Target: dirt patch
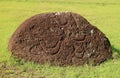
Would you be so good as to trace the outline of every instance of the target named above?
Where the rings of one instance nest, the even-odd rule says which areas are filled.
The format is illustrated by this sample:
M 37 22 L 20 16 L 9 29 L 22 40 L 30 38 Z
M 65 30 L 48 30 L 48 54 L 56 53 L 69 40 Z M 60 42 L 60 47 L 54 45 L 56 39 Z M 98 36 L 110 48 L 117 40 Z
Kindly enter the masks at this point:
M 60 13 L 61 12 L 54 12 L 56 13 L 52 13 L 40 14 L 36 15 L 28 19 L 18 27 L 18 28 L 12 36 L 9 42 L 9 49 L 12 53 L 13 55 L 19 57 L 17 58 L 22 58 L 25 60 L 33 61 L 42 64 L 49 62 L 53 65 L 59 65 L 63 66 L 70 65 L 75 65 L 92 64 L 94 65 L 99 64 L 112 57 L 112 51 L 110 43 L 107 37 L 97 28 L 89 23 L 86 19 L 79 15 L 75 13 L 68 12 L 64 12 Z

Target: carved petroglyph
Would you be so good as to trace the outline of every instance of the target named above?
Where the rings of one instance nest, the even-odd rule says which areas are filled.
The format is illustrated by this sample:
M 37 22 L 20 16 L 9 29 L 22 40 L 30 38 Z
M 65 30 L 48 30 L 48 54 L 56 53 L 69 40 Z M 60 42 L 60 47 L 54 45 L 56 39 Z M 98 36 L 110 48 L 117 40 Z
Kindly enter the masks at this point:
M 91 63 L 95 65 L 98 64 L 99 64 L 112 57 L 112 51 L 110 43 L 107 37 L 98 29 L 94 26 L 89 23 L 86 19 L 79 15 L 75 13 L 67 12 L 55 12 L 57 13 L 53 13 L 39 14 L 34 16 L 27 20 L 22 24 L 20 26 L 12 36 L 9 42 L 9 49 L 12 53 L 14 55 L 18 57 L 18 58 L 22 58 L 26 60 L 37 62 L 41 64 L 43 64 L 47 62 L 49 62 L 53 65 L 60 65 L 64 66 L 69 65 L 82 65 L 87 63 L 87 64 Z

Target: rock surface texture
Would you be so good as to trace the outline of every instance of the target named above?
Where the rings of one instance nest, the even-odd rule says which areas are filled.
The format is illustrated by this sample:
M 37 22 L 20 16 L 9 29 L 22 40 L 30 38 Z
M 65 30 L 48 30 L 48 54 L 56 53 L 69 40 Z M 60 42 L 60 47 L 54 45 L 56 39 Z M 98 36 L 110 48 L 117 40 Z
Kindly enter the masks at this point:
M 42 64 L 48 62 L 52 65 L 58 65 L 62 66 L 71 65 L 76 65 L 91 64 L 95 65 L 99 64 L 112 57 L 112 51 L 110 43 L 107 37 L 97 28 L 89 23 L 86 19 L 79 15 L 75 13 L 69 12 L 54 12 L 56 13 L 51 13 L 39 14 L 32 17 L 28 19 L 18 27 L 18 28 L 14 33 L 9 41 L 8 49 L 12 52 L 12 55 L 16 56 L 16 57 L 24 59 L 24 60 L 36 62 Z

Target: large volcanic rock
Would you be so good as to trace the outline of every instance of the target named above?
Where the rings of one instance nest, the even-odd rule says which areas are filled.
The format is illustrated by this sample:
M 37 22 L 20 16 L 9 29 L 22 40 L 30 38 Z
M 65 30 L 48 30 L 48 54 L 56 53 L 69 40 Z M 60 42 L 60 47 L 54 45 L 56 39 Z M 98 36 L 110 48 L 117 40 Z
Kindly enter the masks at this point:
M 55 12 L 57 13 L 53 13 L 39 14 L 34 16 L 30 18 L 20 25 L 19 27 L 14 33 L 11 38 L 9 42 L 9 49 L 12 53 L 13 55 L 19 57 L 17 58 L 22 58 L 25 60 L 27 60 L 40 63 L 41 64 L 48 62 L 53 65 L 63 65 L 61 66 L 70 65 L 75 65 L 92 64 L 94 65 L 99 64 L 112 57 L 112 51 L 110 43 L 107 37 L 97 28 L 89 23 L 86 19 L 79 15 L 75 13 L 68 12 L 64 12 L 60 13 L 61 12 Z

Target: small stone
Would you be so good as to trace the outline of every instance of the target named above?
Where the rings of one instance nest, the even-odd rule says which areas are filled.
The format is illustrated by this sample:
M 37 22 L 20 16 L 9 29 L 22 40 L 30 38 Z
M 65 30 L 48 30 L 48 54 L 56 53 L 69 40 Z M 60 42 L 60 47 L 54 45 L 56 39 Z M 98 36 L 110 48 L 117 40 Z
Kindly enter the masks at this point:
M 55 15 L 60 15 L 61 13 L 60 12 L 56 12 Z
M 94 31 L 93 29 L 90 31 L 91 35 L 95 32 Z

